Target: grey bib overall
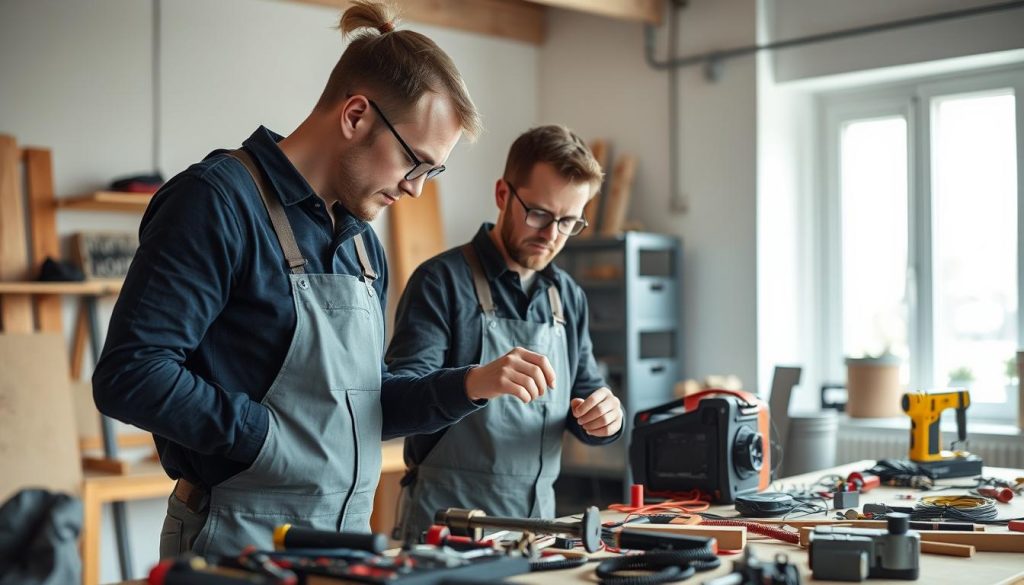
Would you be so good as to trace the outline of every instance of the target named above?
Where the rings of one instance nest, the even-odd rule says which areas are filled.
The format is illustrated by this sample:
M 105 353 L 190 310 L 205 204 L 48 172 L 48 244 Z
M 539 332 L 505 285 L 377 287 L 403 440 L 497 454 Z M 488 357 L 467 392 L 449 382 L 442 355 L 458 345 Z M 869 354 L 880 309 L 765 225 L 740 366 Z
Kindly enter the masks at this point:
M 491 400 L 486 407 L 469 415 L 449 428 L 420 465 L 412 471 L 415 481 L 404 490 L 400 534 L 405 538 L 414 537 L 429 527 L 437 510 L 451 507 L 478 508 L 493 516 L 554 518 L 555 509 L 553 484 L 559 475 L 563 432 L 566 427 L 572 385 L 561 301 L 556 285 L 547 288 L 552 317 L 550 322 L 540 323 L 497 317 L 490 287 L 474 248 L 468 244 L 461 248 L 471 269 L 482 314 L 482 350 L 479 363 L 489 363 L 518 346 L 546 356 L 555 371 L 557 387 L 526 405 L 516 397 L 505 395 Z
M 263 176 L 243 150 L 232 154 L 246 165 L 258 187 L 291 270 L 289 276 L 296 318 L 293 336 L 285 361 L 261 402 L 270 411 L 268 435 L 251 467 L 212 488 L 206 521 L 191 547 L 196 553 L 237 555 L 247 544 L 271 550 L 274 526 L 285 523 L 334 531 L 367 531 L 380 470 L 382 414 L 380 401 L 383 322 L 379 301 L 371 283 L 377 277 L 370 265 L 361 234 L 354 237 L 363 277 L 335 274 L 308 274 L 281 203 L 268 188 Z

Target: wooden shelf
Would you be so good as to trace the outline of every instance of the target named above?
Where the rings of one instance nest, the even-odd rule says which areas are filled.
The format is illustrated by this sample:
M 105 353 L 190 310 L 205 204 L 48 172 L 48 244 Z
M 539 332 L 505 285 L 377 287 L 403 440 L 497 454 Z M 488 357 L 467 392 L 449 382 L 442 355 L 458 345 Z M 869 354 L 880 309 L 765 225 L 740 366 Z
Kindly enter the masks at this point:
M 93 296 L 116 295 L 121 291 L 122 282 L 118 280 L 96 280 L 98 281 L 74 282 L 34 282 L 30 281 L 14 282 L 0 282 L 0 295 L 7 294 L 34 295 L 80 295 Z
M 97 191 L 92 193 L 57 199 L 57 206 L 62 209 L 81 211 L 135 212 L 140 213 L 144 212 L 152 198 L 153 194 L 131 193 L 108 191 Z

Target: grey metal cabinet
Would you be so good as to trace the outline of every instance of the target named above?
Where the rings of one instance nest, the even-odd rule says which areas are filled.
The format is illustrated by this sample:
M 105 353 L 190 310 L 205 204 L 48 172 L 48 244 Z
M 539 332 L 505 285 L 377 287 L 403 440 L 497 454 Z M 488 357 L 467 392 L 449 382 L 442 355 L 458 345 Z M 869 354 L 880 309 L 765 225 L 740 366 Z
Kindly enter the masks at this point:
M 609 385 L 623 403 L 626 413 L 624 437 L 615 444 L 603 447 L 587 447 L 568 434 L 565 438 L 562 463 L 562 477 L 599 478 L 622 481 L 627 488 L 630 476 L 627 456 L 633 416 L 637 412 L 671 400 L 675 383 L 680 379 L 681 345 L 681 290 L 682 246 L 678 238 L 661 234 L 628 232 L 620 236 L 571 239 L 555 262 L 571 274 L 588 296 L 590 330 L 596 358 L 606 371 Z

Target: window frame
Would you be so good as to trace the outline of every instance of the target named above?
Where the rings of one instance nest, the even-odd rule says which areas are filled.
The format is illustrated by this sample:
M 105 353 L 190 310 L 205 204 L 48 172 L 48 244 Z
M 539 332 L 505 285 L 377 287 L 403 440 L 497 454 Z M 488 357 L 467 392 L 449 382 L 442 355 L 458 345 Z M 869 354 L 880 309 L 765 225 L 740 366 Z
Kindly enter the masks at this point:
M 1012 89 L 1015 97 L 1017 184 L 1017 288 L 1018 292 L 1017 347 L 1024 348 L 1024 66 L 1018 65 L 988 70 L 953 74 L 892 84 L 820 93 L 816 96 L 819 125 L 819 190 L 824 196 L 817 199 L 814 262 L 821 277 L 818 298 L 821 318 L 815 332 L 818 336 L 816 362 L 823 365 L 824 379 L 845 380 L 843 346 L 842 303 L 841 133 L 845 123 L 898 116 L 906 119 L 908 232 L 907 301 L 908 346 L 911 356 L 909 389 L 923 389 L 935 387 L 933 376 L 934 352 L 934 306 L 932 262 L 932 242 L 933 220 L 931 191 L 933 148 L 931 141 L 933 117 L 932 98 Z M 1017 418 L 1016 410 L 978 403 L 971 411 L 972 417 L 1004 422 Z

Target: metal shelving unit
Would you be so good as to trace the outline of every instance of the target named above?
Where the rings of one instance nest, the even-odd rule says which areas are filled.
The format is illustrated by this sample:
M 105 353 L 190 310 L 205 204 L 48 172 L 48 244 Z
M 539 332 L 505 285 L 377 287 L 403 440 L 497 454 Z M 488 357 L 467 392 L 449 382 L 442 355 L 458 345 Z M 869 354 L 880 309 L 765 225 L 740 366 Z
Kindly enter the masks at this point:
M 672 400 L 674 384 L 680 379 L 681 345 L 682 244 L 678 238 L 661 234 L 638 232 L 627 232 L 621 236 L 574 239 L 570 241 L 555 262 L 571 274 L 587 295 L 590 317 L 590 330 L 596 358 L 605 371 L 608 384 L 622 402 L 626 413 L 623 438 L 612 445 L 596 448 L 583 445 L 573 437 L 566 436 L 563 452 L 562 476 L 566 483 L 572 480 L 622 482 L 622 490 L 627 490 L 631 480 L 627 454 L 633 416 L 636 412 Z

